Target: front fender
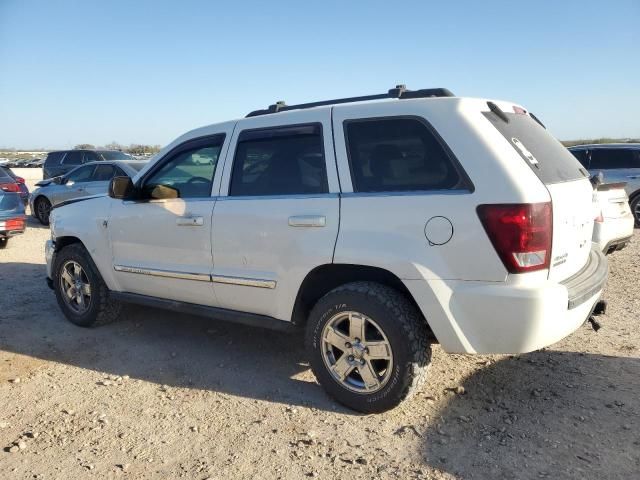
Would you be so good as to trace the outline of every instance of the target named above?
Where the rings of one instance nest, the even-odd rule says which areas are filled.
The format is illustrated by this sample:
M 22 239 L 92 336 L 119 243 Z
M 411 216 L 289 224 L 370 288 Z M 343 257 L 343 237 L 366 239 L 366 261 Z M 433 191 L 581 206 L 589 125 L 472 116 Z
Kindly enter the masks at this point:
M 74 238 L 82 243 L 91 256 L 103 279 L 110 290 L 118 290 L 118 285 L 114 275 L 112 264 L 112 257 L 108 231 L 108 225 L 111 207 L 111 201 L 109 197 L 94 197 L 59 205 L 51 211 L 50 225 L 52 237 L 56 242 L 56 250 L 58 245 L 68 243 L 63 240 Z

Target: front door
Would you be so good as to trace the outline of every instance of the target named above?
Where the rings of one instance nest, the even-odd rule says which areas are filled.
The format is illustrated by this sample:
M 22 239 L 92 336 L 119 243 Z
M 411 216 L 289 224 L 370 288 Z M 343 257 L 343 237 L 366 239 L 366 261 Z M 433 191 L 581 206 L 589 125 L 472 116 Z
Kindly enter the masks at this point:
M 215 198 L 212 194 L 216 184 L 218 160 L 225 147 L 225 139 L 230 137 L 231 129 L 211 136 L 203 137 L 180 144 L 163 157 L 136 182 L 142 198 L 135 201 L 114 201 L 110 215 L 109 228 L 115 275 L 120 290 L 128 292 L 204 305 L 216 306 L 216 301 L 211 281 L 212 257 L 211 244 L 212 220 Z
M 213 279 L 215 291 L 221 307 L 265 315 L 288 321 L 300 285 L 310 270 L 319 265 L 331 263 L 338 230 L 339 214 L 339 190 L 331 137 L 330 110 L 321 111 L 303 111 L 287 114 L 285 122 L 280 115 L 266 115 L 244 120 L 237 126 L 226 163 L 220 196 L 214 211 L 213 251 L 214 261 Z

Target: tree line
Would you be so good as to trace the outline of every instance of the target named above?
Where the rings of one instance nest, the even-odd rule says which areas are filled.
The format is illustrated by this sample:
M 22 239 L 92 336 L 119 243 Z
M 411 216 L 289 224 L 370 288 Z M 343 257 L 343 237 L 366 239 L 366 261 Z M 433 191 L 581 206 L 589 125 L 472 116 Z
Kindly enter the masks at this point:
M 92 150 L 96 149 L 117 150 L 133 155 L 139 155 L 154 154 L 161 150 L 161 145 L 150 145 L 138 144 L 122 145 L 114 141 L 103 146 L 95 146 L 91 144 L 78 144 L 73 148 L 77 150 L 80 149 L 85 150 L 87 149 Z

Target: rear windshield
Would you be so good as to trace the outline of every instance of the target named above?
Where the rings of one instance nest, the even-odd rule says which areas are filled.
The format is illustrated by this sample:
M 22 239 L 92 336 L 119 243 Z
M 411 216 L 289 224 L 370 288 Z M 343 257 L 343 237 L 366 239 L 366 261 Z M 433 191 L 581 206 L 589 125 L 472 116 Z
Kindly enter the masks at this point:
M 509 121 L 508 124 L 492 112 L 484 112 L 485 116 L 504 137 L 544 184 L 552 184 L 576 180 L 588 177 L 588 173 L 570 152 L 544 128 L 528 115 L 504 112 Z
M 108 161 L 113 160 L 131 160 L 132 158 L 128 155 L 122 152 L 118 151 L 98 151 L 98 152 L 102 157 L 103 159 Z
M 16 193 L 5 193 L 0 189 L 0 214 L 4 210 L 12 210 L 16 209 L 19 205 L 21 201 L 19 195 Z M 0 183 L 2 180 L 0 178 Z

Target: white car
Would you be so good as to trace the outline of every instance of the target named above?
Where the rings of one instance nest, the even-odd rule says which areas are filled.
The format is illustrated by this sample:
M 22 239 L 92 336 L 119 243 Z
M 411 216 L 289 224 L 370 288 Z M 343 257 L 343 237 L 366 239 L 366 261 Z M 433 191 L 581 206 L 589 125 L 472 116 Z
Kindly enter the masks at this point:
M 593 241 L 606 255 L 627 246 L 633 235 L 634 225 L 634 216 L 629 205 L 629 198 L 625 190 L 625 183 L 611 183 L 605 184 L 599 183 L 594 190 L 594 202 L 596 209 L 593 236 Z
M 431 359 L 431 342 L 439 342 L 446 352 L 475 353 L 527 352 L 552 344 L 576 330 L 590 315 L 599 299 L 607 276 L 607 259 L 591 242 L 593 230 L 592 190 L 587 171 L 525 108 L 512 102 L 455 97 L 446 89 L 407 90 L 400 85 L 384 94 L 291 106 L 280 103 L 242 118 L 193 130 L 169 145 L 133 179 L 113 178 L 108 196 L 68 202 L 51 211 L 51 239 L 46 246 L 48 274 L 62 312 L 74 323 L 86 327 L 118 317 L 122 301 L 195 313 L 218 319 L 283 330 L 306 328 L 306 349 L 316 378 L 339 402 L 362 412 L 380 412 L 396 406 L 421 384 Z

